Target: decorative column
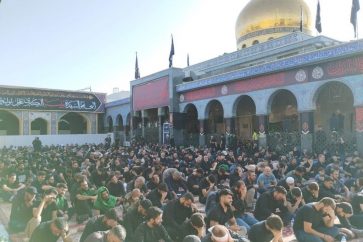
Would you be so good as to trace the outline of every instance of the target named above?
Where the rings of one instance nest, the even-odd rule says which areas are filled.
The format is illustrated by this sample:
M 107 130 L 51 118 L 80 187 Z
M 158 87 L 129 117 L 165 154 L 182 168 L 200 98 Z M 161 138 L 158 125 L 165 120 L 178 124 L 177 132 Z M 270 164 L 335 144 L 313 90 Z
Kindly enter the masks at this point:
M 165 114 L 165 112 L 163 108 L 158 108 L 157 113 L 158 111 L 158 130 L 159 138 L 158 136 L 159 144 L 162 144 L 163 140 L 163 125 L 162 121 L 163 121 L 162 119 Z
M 30 124 L 29 115 L 29 111 L 23 111 L 23 135 L 30 135 Z
M 205 121 L 204 119 L 200 119 L 199 122 L 200 131 L 199 132 L 199 146 L 204 147 L 206 144 L 206 138 L 205 127 L 204 123 L 205 125 Z
M 306 111 L 300 113 L 300 130 L 299 128 L 301 135 L 300 139 L 301 141 L 301 151 L 305 150 L 311 153 L 313 150 L 313 141 L 314 125 L 314 121 L 313 119 L 314 115 L 313 111 Z
M 356 121 L 356 135 L 357 145 L 358 151 L 360 155 L 363 155 L 363 106 L 357 106 L 359 107 L 355 107 L 356 118 L 355 123 Z
M 129 126 L 130 142 L 131 142 L 135 134 L 134 129 L 135 126 L 134 121 L 135 113 L 134 111 L 130 111 L 130 117 Z
M 258 118 L 259 136 L 259 147 L 263 147 L 266 148 L 267 146 L 267 139 L 266 132 L 268 121 L 268 116 L 266 115 L 259 115 Z
M 147 114 L 146 110 L 142 110 L 141 113 L 141 130 L 142 136 L 145 140 L 145 130 L 146 122 Z

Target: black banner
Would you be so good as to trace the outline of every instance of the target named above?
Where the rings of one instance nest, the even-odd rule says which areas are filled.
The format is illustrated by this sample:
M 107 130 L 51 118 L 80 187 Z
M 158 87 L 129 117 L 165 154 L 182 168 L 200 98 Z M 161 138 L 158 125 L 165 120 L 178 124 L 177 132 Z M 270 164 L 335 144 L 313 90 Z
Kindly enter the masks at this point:
M 82 93 L 58 91 L 41 90 L 31 89 L 18 89 L 4 88 L 0 87 L 0 108 L 5 109 L 18 109 L 53 110 L 85 111 L 88 112 L 103 111 L 103 104 L 100 100 L 98 96 L 91 93 Z

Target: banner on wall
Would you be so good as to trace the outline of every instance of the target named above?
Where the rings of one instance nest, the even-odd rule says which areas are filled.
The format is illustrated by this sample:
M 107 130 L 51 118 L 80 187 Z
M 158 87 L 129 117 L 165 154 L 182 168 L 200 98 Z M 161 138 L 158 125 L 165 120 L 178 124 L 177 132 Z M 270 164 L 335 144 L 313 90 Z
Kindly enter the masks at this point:
M 170 77 L 166 76 L 138 85 L 132 87 L 132 100 L 133 110 L 136 111 L 167 106 L 169 105 L 169 78 Z
M 0 109 L 11 109 L 34 110 L 65 110 L 70 111 L 93 112 L 104 112 L 104 106 L 106 94 L 100 93 L 67 92 L 65 91 L 48 90 L 27 88 L 16 88 L 0 87 Z

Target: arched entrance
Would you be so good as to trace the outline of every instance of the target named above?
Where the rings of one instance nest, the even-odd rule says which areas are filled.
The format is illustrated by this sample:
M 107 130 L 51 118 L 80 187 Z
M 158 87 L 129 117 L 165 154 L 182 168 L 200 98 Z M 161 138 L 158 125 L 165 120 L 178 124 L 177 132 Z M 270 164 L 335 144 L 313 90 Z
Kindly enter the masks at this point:
M 17 117 L 13 114 L 9 112 L 4 110 L 0 110 L 0 135 L 18 135 L 20 134 L 19 129 L 19 121 Z
M 107 119 L 108 129 L 107 130 L 109 133 L 113 132 L 113 120 L 111 116 L 108 116 Z
M 48 125 L 47 121 L 41 118 L 37 118 L 31 122 L 31 134 L 34 135 L 44 135 L 48 134 Z
M 207 119 L 206 124 L 206 130 L 208 134 L 224 134 L 225 132 L 224 116 L 224 112 L 222 104 L 218 101 L 217 100 L 213 100 L 207 105 L 206 112 L 207 116 L 206 114 Z
M 237 99 L 236 103 L 235 104 L 235 112 L 236 116 L 235 123 L 236 130 L 235 130 L 237 137 L 244 139 L 251 139 L 252 137 L 253 131 L 258 128 L 257 125 L 256 111 L 256 107 L 254 102 L 252 98 L 244 95 Z
M 144 137 L 147 142 L 156 143 L 158 143 L 159 139 L 158 117 L 158 108 L 153 108 L 144 111 L 146 115 L 144 118 Z
M 194 104 L 188 104 L 185 108 L 186 117 L 185 126 L 185 140 L 187 144 L 192 145 L 197 145 L 199 142 L 199 128 L 198 113 L 197 109 Z
M 194 104 L 188 104 L 185 109 L 186 115 L 186 122 L 185 127 L 186 133 L 190 134 L 194 134 L 199 133 L 199 126 L 198 117 L 198 113 L 197 109 Z
M 279 90 L 273 94 L 270 98 L 269 105 L 270 114 L 269 115 L 269 132 L 285 132 L 289 133 L 298 131 L 298 121 L 297 102 L 296 98 L 293 93 L 287 90 Z
M 123 131 L 124 127 L 123 126 L 123 119 L 121 114 L 119 114 L 118 116 L 117 114 L 116 121 L 116 131 Z
M 352 92 L 349 87 L 344 84 L 337 82 L 329 82 L 318 89 L 317 93 L 315 94 L 315 98 L 316 110 L 314 116 L 315 120 L 315 124 L 323 127 L 326 132 L 331 131 L 336 131 L 342 133 L 352 132 L 355 130 L 354 123 L 354 108 L 353 106 L 354 100 Z
M 319 129 L 324 131 L 327 138 L 327 143 L 322 141 L 320 136 L 315 137 L 315 142 L 314 146 L 317 147 L 321 145 L 331 148 L 330 152 L 334 152 L 342 149 L 340 137 L 344 140 L 344 144 L 345 150 L 350 149 L 352 151 L 355 149 L 353 143 L 355 143 L 355 120 L 354 99 L 353 94 L 350 88 L 344 84 L 339 82 L 329 82 L 320 87 L 317 91 L 314 97 L 316 108 L 314 115 L 315 124 Z
M 86 118 L 85 118 L 81 115 L 77 113 L 68 113 L 61 117 L 58 122 L 58 134 L 86 134 L 88 125 Z

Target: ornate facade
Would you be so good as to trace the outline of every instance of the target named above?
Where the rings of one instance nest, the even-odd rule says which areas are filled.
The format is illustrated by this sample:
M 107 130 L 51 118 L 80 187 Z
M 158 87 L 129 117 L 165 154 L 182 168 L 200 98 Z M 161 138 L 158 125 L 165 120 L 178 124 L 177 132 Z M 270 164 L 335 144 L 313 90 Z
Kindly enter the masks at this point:
M 103 121 L 104 105 L 106 95 L 101 93 L 79 92 L 22 87 L 0 86 L 0 135 L 44 135 L 67 134 L 95 134 L 99 132 L 98 124 L 99 120 Z

